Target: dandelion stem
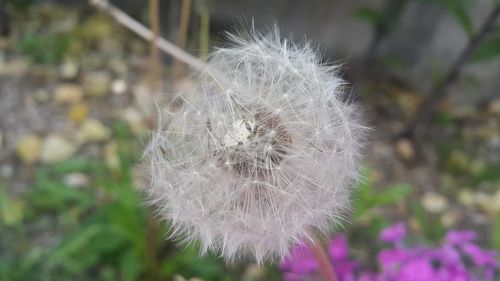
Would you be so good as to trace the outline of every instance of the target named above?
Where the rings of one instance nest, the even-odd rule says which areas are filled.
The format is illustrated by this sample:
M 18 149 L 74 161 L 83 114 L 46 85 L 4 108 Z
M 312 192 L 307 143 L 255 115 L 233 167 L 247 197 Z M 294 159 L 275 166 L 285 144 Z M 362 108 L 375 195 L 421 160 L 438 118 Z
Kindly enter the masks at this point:
M 325 251 L 317 237 L 313 236 L 313 241 L 308 241 L 308 246 L 316 259 L 318 263 L 319 270 L 325 281 L 338 281 L 332 262 Z
M 101 10 L 107 13 L 118 22 L 132 31 L 141 37 L 149 41 L 153 41 L 153 34 L 151 30 L 128 15 L 124 12 L 113 5 L 106 0 L 90 0 L 91 4 L 97 7 Z M 200 71 L 205 70 L 207 66 L 205 62 L 188 53 L 162 37 L 158 37 L 156 41 L 158 48 L 174 57 L 175 58 Z

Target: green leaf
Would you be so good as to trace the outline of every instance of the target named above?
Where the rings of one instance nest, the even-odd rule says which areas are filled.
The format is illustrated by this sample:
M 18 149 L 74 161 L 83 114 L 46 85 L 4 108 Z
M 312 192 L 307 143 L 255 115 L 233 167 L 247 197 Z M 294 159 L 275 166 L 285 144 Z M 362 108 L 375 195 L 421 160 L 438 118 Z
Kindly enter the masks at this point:
M 27 194 L 27 199 L 34 208 L 47 210 L 62 210 L 66 208 L 70 205 L 76 203 L 84 208 L 90 206 L 92 202 L 90 191 L 87 190 L 83 191 L 68 187 L 61 183 L 56 181 L 50 181 L 48 182 L 44 182 Z
M 92 240 L 105 231 L 105 226 L 98 224 L 94 224 L 80 230 L 73 235 L 66 239 L 60 247 L 54 251 L 48 260 L 48 266 L 54 268 L 57 266 L 63 265 L 72 272 L 79 272 L 92 265 L 96 262 L 98 253 L 91 253 L 89 254 L 85 253 L 85 249 L 92 244 Z M 75 254 L 79 257 L 75 260 Z M 117 241 L 114 239 L 109 242 Z
M 58 174 L 64 174 L 74 172 L 88 172 L 91 165 L 90 161 L 84 158 L 72 158 L 59 163 L 53 165 L 52 168 L 53 171 Z
M 421 204 L 418 200 L 415 200 L 412 205 L 412 218 L 415 218 L 416 221 L 423 234 L 422 238 L 426 239 L 428 241 L 432 241 L 436 242 L 443 238 L 446 232 L 446 230 L 440 222 L 439 217 L 432 215 L 425 211 Z
M 393 68 L 402 68 L 406 66 L 406 61 L 401 58 L 391 55 L 386 55 L 381 58 L 381 62 L 388 67 Z
M 406 196 L 410 194 L 412 190 L 411 186 L 408 184 L 396 184 L 391 186 L 386 190 L 384 191 L 379 193 L 378 198 L 379 196 L 379 204 L 383 204 L 385 205 L 398 202 L 398 201 L 403 200 Z
M 496 58 L 500 56 L 500 37 L 496 37 L 498 38 L 494 38 L 483 40 L 485 41 L 480 42 L 476 49 L 474 51 L 471 58 L 473 62 L 483 62 L 491 60 Z
M 24 202 L 17 198 L 10 197 L 4 192 L 3 188 L 0 188 L 0 221 L 6 225 L 13 226 L 17 225 L 22 221 L 24 212 Z
M 123 280 L 128 281 L 138 280 L 138 278 L 141 273 L 143 269 L 141 261 L 138 255 L 137 256 L 133 250 L 129 250 L 124 254 L 123 254 L 120 260 L 120 264 L 119 266 L 121 275 L 123 276 Z
M 353 216 L 356 219 L 361 217 L 369 211 L 374 208 L 381 206 L 389 205 L 405 199 L 411 192 L 412 190 L 411 186 L 407 184 L 396 184 L 383 189 L 375 189 L 371 180 L 371 173 L 368 169 L 364 169 L 362 177 L 364 180 L 359 184 L 353 206 L 354 211 Z
M 354 17 L 360 20 L 368 23 L 373 25 L 377 25 L 380 21 L 381 20 L 381 16 L 379 12 L 375 9 L 370 7 L 364 7 L 357 9 L 354 13 Z
M 493 239 L 492 244 L 493 242 L 493 247 L 497 249 L 500 249 L 500 213 L 497 213 L 495 217 L 494 224 L 492 231 L 492 235 Z
M 455 17 L 458 22 L 459 22 L 466 34 L 470 36 L 473 32 L 473 25 L 471 20 L 468 14 L 467 15 L 467 10 L 465 7 L 461 6 L 457 6 L 457 7 L 450 9 L 451 14 Z
M 69 46 L 70 40 L 67 34 L 55 34 L 39 35 L 32 33 L 27 33 L 17 44 L 17 49 L 22 53 L 30 57 L 33 62 L 51 65 L 59 63 L 63 58 L 67 52 Z
M 473 32 L 473 25 L 470 17 L 467 12 L 469 8 L 472 3 L 470 0 L 439 0 L 437 3 L 447 10 L 458 22 L 464 30 L 466 34 L 470 36 Z

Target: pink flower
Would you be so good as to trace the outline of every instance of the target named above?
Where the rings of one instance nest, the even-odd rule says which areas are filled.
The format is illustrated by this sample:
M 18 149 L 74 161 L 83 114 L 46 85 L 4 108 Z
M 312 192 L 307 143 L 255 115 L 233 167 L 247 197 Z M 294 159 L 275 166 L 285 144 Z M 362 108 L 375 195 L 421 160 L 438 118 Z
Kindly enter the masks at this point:
M 410 261 L 403 266 L 399 271 L 396 278 L 397 281 L 423 281 L 436 280 L 436 273 L 431 264 L 427 258 L 418 258 Z
M 406 228 L 404 223 L 399 223 L 392 226 L 386 228 L 381 231 L 380 235 L 380 239 L 385 242 L 390 242 L 394 243 L 399 242 L 406 236 Z
M 289 256 L 288 256 L 281 262 L 280 267 L 281 270 L 289 273 L 289 277 L 294 275 L 303 276 L 304 274 L 313 273 L 317 270 L 318 266 L 314 257 L 310 250 L 305 243 L 297 245 L 293 248 Z M 286 278 L 286 280 L 295 280 L 293 277 L 291 278 Z
M 354 273 L 358 266 L 358 263 L 354 261 L 349 259 L 348 254 L 349 254 L 349 250 L 346 236 L 342 234 L 334 237 L 329 246 L 329 253 L 335 268 L 337 276 L 341 280 L 354 280 Z
M 475 240 L 477 234 L 473 231 L 449 231 L 446 236 L 446 242 L 447 242 L 454 245 L 458 245 Z
M 474 244 L 468 243 L 463 246 L 463 250 L 466 254 L 470 256 L 473 262 L 478 266 L 489 266 L 494 268 L 498 268 L 498 264 L 496 260 L 496 255 L 495 251 L 489 251 L 481 249 L 480 247 Z
M 433 247 L 421 245 L 408 246 L 403 243 L 392 244 L 388 247 L 379 251 L 378 256 L 379 270 L 375 271 L 365 268 L 357 261 L 349 258 L 349 249 L 346 237 L 342 234 L 333 238 L 329 246 L 329 252 L 338 277 L 338 281 L 425 281 L 429 280 L 436 281 L 487 281 L 498 280 L 500 266 L 496 258 L 496 252 L 492 250 L 485 250 L 472 242 L 476 235 L 473 231 L 451 231 L 447 234 L 445 242 L 441 246 Z M 307 256 L 291 262 L 295 262 L 298 268 L 284 264 L 282 268 L 287 267 L 290 271 L 284 272 L 285 281 L 296 281 L 317 280 L 308 278 L 317 276 L 317 268 L 310 251 Z M 395 241 L 402 242 L 406 231 L 402 223 L 383 230 L 380 236 L 385 241 Z M 312 261 L 313 267 L 308 263 Z
M 341 234 L 334 237 L 334 239 L 330 242 L 329 249 L 329 253 L 333 260 L 339 260 L 346 259 L 349 251 L 346 236 Z

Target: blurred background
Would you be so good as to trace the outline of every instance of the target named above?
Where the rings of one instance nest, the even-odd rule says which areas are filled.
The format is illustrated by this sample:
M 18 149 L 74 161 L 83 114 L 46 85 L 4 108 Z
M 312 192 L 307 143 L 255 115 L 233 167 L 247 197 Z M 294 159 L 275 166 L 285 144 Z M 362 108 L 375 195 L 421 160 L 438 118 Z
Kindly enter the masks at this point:
M 169 225 L 156 221 L 142 201 L 140 165 L 142 149 L 154 124 L 151 104 L 157 99 L 167 99 L 191 83 L 189 69 L 168 55 L 156 53 L 149 43 L 119 24 L 109 15 L 84 1 L 0 0 L 0 280 L 176 280 L 283 280 L 282 267 L 270 264 L 259 267 L 250 263 L 226 264 L 215 256 L 199 257 L 196 247 L 181 248 L 171 241 L 164 241 Z M 215 47 L 226 45 L 225 32 L 246 30 L 254 23 L 256 30 L 266 30 L 276 24 L 286 37 L 296 42 L 311 41 L 323 55 L 325 63 L 343 65 L 343 77 L 351 84 L 352 98 L 360 102 L 372 131 L 365 151 L 364 178 L 353 198 L 353 212 L 350 224 L 341 229 L 349 241 L 350 256 L 362 267 L 377 270 L 377 252 L 387 246 L 378 240 L 381 229 L 397 223 L 405 223 L 412 244 L 439 246 L 449 230 L 474 230 L 480 247 L 494 251 L 500 248 L 500 6 L 496 0 L 307 0 L 161 0 L 157 1 L 115 0 L 113 4 L 147 26 L 154 26 L 156 14 L 160 35 L 196 56 L 203 58 Z

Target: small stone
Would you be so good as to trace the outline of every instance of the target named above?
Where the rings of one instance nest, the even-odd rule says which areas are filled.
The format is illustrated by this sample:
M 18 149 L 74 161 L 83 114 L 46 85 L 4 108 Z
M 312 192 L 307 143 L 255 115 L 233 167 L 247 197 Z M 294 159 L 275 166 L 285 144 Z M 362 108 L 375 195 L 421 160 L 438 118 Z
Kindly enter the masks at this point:
M 25 164 L 32 164 L 36 162 L 40 154 L 42 146 L 42 140 L 38 136 L 34 135 L 28 135 L 20 138 L 17 144 L 16 150 L 19 157 Z
M 441 213 L 446 210 L 448 206 L 448 202 L 447 198 L 440 194 L 433 192 L 427 192 L 423 195 L 422 200 L 422 204 L 425 210 L 426 210 L 431 213 Z
M 4 205 L 0 214 L 0 219 L 5 225 L 12 226 L 18 225 L 23 219 L 25 209 L 25 205 L 24 201 L 14 197 L 6 197 L 4 201 Z
M 65 175 L 63 179 L 64 184 L 70 187 L 79 188 L 81 187 L 88 186 L 90 182 L 90 178 L 86 174 L 80 173 L 70 173 L 66 175 Z
M 25 58 L 16 58 L 8 62 L 0 61 L 0 76 L 4 76 L 2 75 L 14 77 L 22 76 L 26 74 L 30 68 L 30 64 L 28 60 Z
M 476 115 L 476 108 L 470 105 L 454 105 L 452 112 L 450 112 L 451 115 L 456 118 L 464 118 L 462 119 L 470 118 Z
M 145 85 L 140 84 L 136 86 L 135 86 L 133 90 L 133 93 L 135 101 L 139 109 L 144 116 L 151 116 L 152 111 L 154 103 L 153 96 L 151 92 L 147 86 Z
M 463 190 L 459 192 L 458 197 L 459 202 L 465 206 L 471 208 L 474 206 L 476 201 L 474 195 L 471 191 L 467 190 Z
M 67 159 L 74 154 L 77 148 L 75 145 L 65 138 L 61 136 L 57 135 L 50 135 L 44 140 L 43 144 L 40 159 L 43 163 L 50 164 L 59 162 L 63 161 Z
M 111 89 L 113 93 L 113 94 L 120 95 L 124 94 L 125 93 L 127 89 L 127 85 L 125 81 L 122 79 L 117 79 L 112 82 Z
M 75 104 L 80 103 L 83 99 L 83 91 L 81 87 L 79 85 L 75 84 L 65 83 L 66 84 L 62 84 L 57 87 L 54 96 L 54 102 L 58 104 Z
M 118 154 L 118 147 L 116 143 L 114 142 L 109 142 L 104 148 L 104 157 L 106 166 L 111 169 L 114 170 L 118 169 L 120 165 L 120 160 Z
M 0 177 L 5 178 L 10 178 L 14 173 L 14 167 L 13 169 L 12 165 L 6 164 L 0 166 Z
M 82 125 L 79 130 L 78 135 L 78 140 L 82 143 L 93 141 L 101 141 L 105 140 L 109 138 L 111 134 L 110 130 L 102 124 L 99 120 L 95 119 L 87 119 Z
M 498 136 L 498 131 L 495 127 L 490 125 L 492 123 L 488 123 L 479 127 L 475 130 L 475 136 L 480 140 L 478 141 L 483 141 L 488 142 L 492 139 Z
M 450 210 L 441 215 L 441 221 L 444 227 L 450 228 L 456 225 L 458 222 L 461 216 L 460 214 L 461 213 L 456 210 Z
M 50 96 L 49 92 L 44 89 L 39 89 L 34 93 L 35 99 L 36 101 L 42 103 L 40 102 L 45 102 L 49 100 L 51 96 Z
M 109 72 L 103 71 L 96 71 L 88 73 L 85 77 L 84 82 L 85 91 L 86 95 L 96 97 L 103 96 L 109 93 L 111 84 L 111 76 Z
M 455 170 L 459 170 L 461 171 L 467 168 L 470 162 L 470 159 L 467 154 L 466 154 L 462 151 L 458 150 L 454 150 L 450 155 L 450 156 L 447 163 L 449 168 Z
M 87 118 L 88 112 L 88 108 L 86 104 L 82 103 L 80 104 L 78 104 L 71 107 L 68 113 L 68 116 L 71 121 L 78 124 L 82 122 Z
M 406 160 L 410 160 L 414 158 L 415 154 L 415 152 L 413 146 L 409 140 L 405 139 L 400 139 L 396 144 L 398 154 L 404 159 Z
M 116 59 L 112 59 L 109 63 L 109 68 L 113 71 L 118 74 L 124 74 L 128 71 L 128 67 L 127 66 L 123 60 Z
M 242 277 L 242 281 L 259 280 L 261 280 L 265 272 L 261 266 L 253 265 L 248 265 Z
M 179 275 L 174 275 L 172 280 L 175 281 L 187 281 L 183 276 Z
M 486 165 L 484 161 L 476 160 L 472 160 L 469 164 L 469 169 L 472 175 L 479 175 L 485 170 L 486 166 Z
M 147 128 L 145 124 L 143 116 L 141 115 L 139 111 L 132 107 L 129 107 L 122 111 L 121 115 L 123 119 L 128 125 L 134 134 L 141 134 L 147 131 Z
M 70 60 L 66 60 L 60 67 L 60 72 L 61 78 L 70 80 L 71 79 L 75 79 L 78 74 L 79 68 L 78 64 L 74 61 Z
M 498 189 L 492 197 L 492 209 L 496 212 L 500 212 L 500 189 Z
M 489 194 L 482 192 L 478 192 L 476 193 L 475 194 L 475 199 L 478 207 L 486 213 L 489 214 L 495 214 L 498 209 L 497 208 L 497 207 L 499 203 L 496 202 L 497 198 L 497 196 L 490 194 Z
M 500 115 L 500 99 L 498 98 L 496 99 L 495 99 L 488 104 L 487 111 L 492 114 L 499 115 Z

